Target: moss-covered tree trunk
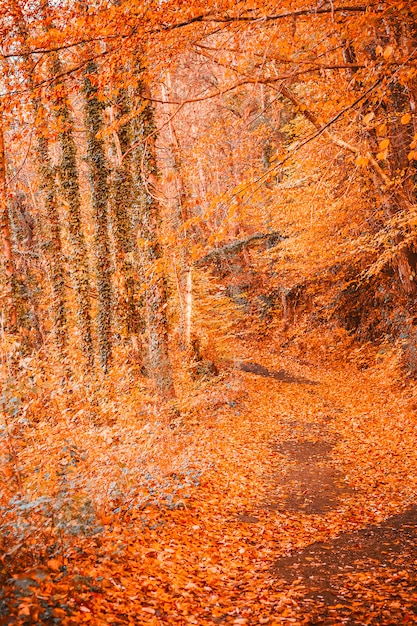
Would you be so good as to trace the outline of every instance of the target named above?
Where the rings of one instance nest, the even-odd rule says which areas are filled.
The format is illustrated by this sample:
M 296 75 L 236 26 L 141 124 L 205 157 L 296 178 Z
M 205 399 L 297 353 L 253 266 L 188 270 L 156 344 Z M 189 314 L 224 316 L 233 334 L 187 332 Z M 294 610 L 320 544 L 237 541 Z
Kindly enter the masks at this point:
M 92 78 L 97 71 L 97 66 L 93 61 L 87 65 L 84 83 L 85 105 L 85 119 L 87 134 L 87 158 L 89 166 L 93 213 L 95 228 L 94 243 L 96 262 L 96 274 L 98 294 L 97 332 L 100 363 L 106 373 L 111 360 L 112 350 L 111 332 L 112 314 L 112 301 L 110 256 L 108 202 L 109 198 L 108 171 L 108 166 L 106 158 L 104 140 L 98 136 L 104 127 L 104 121 L 103 114 L 104 104 L 99 100 L 97 87 L 92 83 Z
M 58 134 L 61 153 L 58 170 L 62 196 L 65 202 L 67 211 L 67 225 L 72 251 L 70 265 L 75 291 L 77 307 L 77 317 L 81 338 L 81 346 L 88 368 L 94 365 L 94 350 L 92 333 L 90 297 L 90 285 L 88 260 L 86 244 L 82 226 L 81 205 L 77 159 L 77 150 L 73 132 L 74 128 L 73 116 L 68 98 L 63 84 L 57 81 L 54 89 L 55 113 L 58 126 Z M 52 71 L 54 77 L 61 73 L 61 67 L 58 57 L 54 56 Z
M 43 194 L 43 201 L 47 224 L 46 232 L 48 239 L 45 246 L 50 276 L 52 297 L 53 332 L 57 349 L 61 357 L 65 358 L 68 340 L 67 319 L 65 293 L 65 276 L 60 219 L 58 208 L 56 177 L 50 155 L 49 142 L 44 128 L 40 127 L 39 117 L 42 118 L 42 107 L 39 101 L 35 101 L 34 108 L 38 119 L 35 121 L 37 137 L 36 151 L 38 158 L 38 169 L 40 188 Z
M 140 319 L 135 302 L 135 270 L 134 266 L 135 248 L 132 219 L 133 215 L 133 183 L 131 167 L 132 157 L 132 138 L 130 122 L 123 123 L 123 117 L 130 112 L 128 97 L 126 90 L 121 90 L 117 100 L 117 107 L 116 120 L 120 120 L 121 124 L 115 133 L 114 137 L 116 145 L 116 163 L 113 170 L 112 183 L 112 201 L 111 199 L 113 230 L 116 252 L 116 262 L 119 279 L 118 314 L 122 329 L 122 334 L 126 337 L 138 336 L 141 329 Z
M 9 202 L 9 214 L 13 241 L 15 246 L 14 251 L 15 266 L 17 275 L 16 285 L 18 308 L 18 321 L 21 343 L 21 352 L 27 354 L 34 349 L 39 349 L 43 343 L 45 334 L 42 322 L 40 301 L 42 296 L 42 283 L 38 280 L 41 269 L 39 262 L 42 256 L 37 235 L 38 220 L 34 216 L 29 207 L 27 195 L 22 191 L 15 188 Z
M 135 142 L 140 153 L 135 154 L 135 165 L 136 191 L 140 203 L 139 226 L 138 236 L 141 261 L 146 287 L 145 307 L 146 311 L 148 355 L 151 372 L 159 392 L 163 398 L 169 399 L 175 396 L 172 368 L 169 356 L 168 341 L 167 298 L 165 271 L 163 254 L 159 238 L 160 222 L 160 207 L 157 199 L 155 186 L 158 176 L 155 141 L 156 137 L 153 109 L 151 103 L 145 100 L 148 94 L 144 86 L 140 84 L 138 88 L 139 95 L 145 98 L 141 111 L 135 122 Z
M 6 161 L 4 145 L 3 113 L 1 102 L 0 104 L 0 227 L 3 247 L 5 280 L 4 282 L 5 294 L 4 301 L 6 305 L 5 316 L 5 328 L 9 331 L 14 333 L 17 329 L 17 315 L 15 266 L 14 262 L 11 235 L 10 219 L 7 198 L 6 167 Z

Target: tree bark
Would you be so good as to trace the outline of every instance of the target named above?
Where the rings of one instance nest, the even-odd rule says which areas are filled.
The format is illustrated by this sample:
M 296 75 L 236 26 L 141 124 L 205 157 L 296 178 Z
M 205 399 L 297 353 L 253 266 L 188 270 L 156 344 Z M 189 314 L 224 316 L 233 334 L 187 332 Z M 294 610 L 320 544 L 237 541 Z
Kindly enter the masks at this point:
M 65 276 L 60 218 L 59 218 L 55 171 L 51 161 L 48 139 L 44 128 L 39 127 L 39 120 L 35 119 L 37 142 L 36 149 L 39 161 L 38 169 L 41 189 L 43 193 L 43 201 L 47 220 L 48 240 L 46 248 L 46 253 L 51 281 L 52 295 L 53 329 L 56 345 L 60 356 L 65 359 L 68 341 L 67 317 L 65 291 Z M 43 108 L 39 100 L 33 103 L 36 118 L 43 117 Z
M 77 150 L 73 133 L 74 123 L 69 101 L 63 84 L 59 82 L 55 85 L 54 100 L 56 110 L 55 114 L 59 128 L 59 140 L 61 153 L 58 171 L 63 199 L 66 204 L 68 220 L 67 224 L 72 251 L 70 262 L 72 276 L 76 295 L 78 324 L 80 329 L 82 349 L 88 369 L 94 365 L 94 348 L 92 336 L 89 269 L 86 244 L 82 226 L 81 205 L 77 159 Z M 61 65 L 55 53 L 53 57 L 52 76 L 58 76 L 61 72 Z
M 142 186 L 139 230 L 140 254 L 142 267 L 146 284 L 145 304 L 147 327 L 148 351 L 150 368 L 158 390 L 161 396 L 167 399 L 173 398 L 175 394 L 172 369 L 169 354 L 169 345 L 167 311 L 167 296 L 165 272 L 163 253 L 159 239 L 160 217 L 160 208 L 156 195 L 156 185 L 158 178 L 155 142 L 156 138 L 153 109 L 148 97 L 149 90 L 143 83 L 139 83 L 138 92 L 144 99 L 141 111 L 136 121 L 136 135 L 139 140 L 141 155 L 136 163 L 138 182 Z
M 190 195 L 182 172 L 182 156 L 180 143 L 172 119 L 175 111 L 170 105 L 168 127 L 171 156 L 171 165 L 175 179 L 175 198 L 172 213 L 173 230 L 175 235 L 179 261 L 178 276 L 178 295 L 180 302 L 180 327 L 184 344 L 187 349 L 191 348 L 193 298 L 192 297 L 192 266 L 189 247 L 192 234 L 186 227 L 186 223 L 189 216 L 188 204 Z M 167 103 L 172 99 L 172 87 L 170 71 L 166 75 L 166 86 L 163 86 L 163 98 Z
M 10 219 L 9 212 L 7 194 L 6 169 L 6 162 L 4 142 L 3 109 L 0 102 L 0 224 L 3 247 L 5 273 L 6 301 L 7 305 L 6 314 L 6 329 L 14 333 L 17 329 L 17 317 L 16 288 L 15 283 L 16 279 L 11 237 Z
M 99 358 L 102 369 L 107 373 L 112 355 L 111 329 L 112 319 L 112 293 L 111 284 L 108 206 L 109 195 L 108 174 L 108 167 L 103 139 L 98 138 L 98 134 L 103 130 L 104 126 L 103 114 L 104 104 L 99 101 L 97 88 L 92 81 L 92 77 L 97 71 L 97 65 L 91 61 L 86 67 L 86 74 L 84 80 L 85 107 L 85 118 L 87 133 L 87 156 L 92 197 L 93 216 L 95 228 L 94 239 L 94 245 L 96 261 L 96 275 L 98 295 L 97 331 Z
M 141 319 L 136 303 L 135 258 L 135 245 L 133 232 L 134 206 L 134 181 L 132 175 L 132 126 L 130 122 L 123 122 L 115 134 L 117 161 L 113 171 L 112 184 L 112 217 L 114 237 L 116 252 L 116 264 L 121 279 L 118 306 L 118 312 L 122 327 L 122 334 L 126 337 L 136 338 L 133 342 L 137 343 L 137 338 L 142 329 Z M 131 111 L 127 90 L 123 89 L 118 94 L 116 119 L 121 119 Z
M 49 142 L 45 121 L 47 117 L 46 110 L 39 96 L 35 95 L 32 98 L 32 105 L 34 116 L 34 128 L 36 140 L 36 152 L 38 159 L 37 169 L 43 198 L 43 203 L 47 226 L 47 233 L 48 241 L 43 245 L 51 284 L 52 298 L 52 319 L 55 344 L 62 362 L 66 362 L 68 337 L 65 289 L 65 275 L 60 218 L 58 208 L 56 174 L 51 160 Z M 17 27 L 22 38 L 24 54 L 29 52 L 27 44 L 28 34 L 24 16 L 19 3 L 15 2 L 14 9 L 18 17 Z M 33 76 L 34 62 L 28 54 L 22 56 L 28 89 L 33 90 L 34 86 Z

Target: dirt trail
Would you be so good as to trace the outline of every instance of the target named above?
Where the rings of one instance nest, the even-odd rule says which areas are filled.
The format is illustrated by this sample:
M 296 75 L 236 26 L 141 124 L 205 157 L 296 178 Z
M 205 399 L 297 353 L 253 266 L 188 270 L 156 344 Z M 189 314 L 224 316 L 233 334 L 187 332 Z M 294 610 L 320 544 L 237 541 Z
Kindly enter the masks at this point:
M 370 524 L 352 532 L 343 532 L 331 540 L 314 542 L 277 559 L 271 567 L 271 573 L 286 585 L 296 584 L 300 594 L 297 600 L 299 608 L 307 619 L 307 624 L 395 624 L 417 623 L 417 506 L 412 506 L 401 513 L 390 517 L 380 524 Z M 265 508 L 282 513 L 298 513 L 323 516 L 338 508 L 344 495 L 352 496 L 354 492 L 340 470 L 335 467 L 332 451 L 341 438 L 337 430 L 329 431 L 328 424 L 332 418 L 327 415 L 313 421 L 287 420 L 286 425 L 292 432 L 290 439 L 272 442 L 272 448 L 291 463 L 284 476 L 278 471 L 269 476 L 266 481 L 269 487 L 264 503 Z M 238 365 L 242 371 L 288 383 L 305 384 L 318 384 L 306 378 L 292 375 L 284 370 L 272 371 L 256 363 L 245 362 Z M 242 521 L 252 523 L 260 521 L 256 517 L 242 516 Z

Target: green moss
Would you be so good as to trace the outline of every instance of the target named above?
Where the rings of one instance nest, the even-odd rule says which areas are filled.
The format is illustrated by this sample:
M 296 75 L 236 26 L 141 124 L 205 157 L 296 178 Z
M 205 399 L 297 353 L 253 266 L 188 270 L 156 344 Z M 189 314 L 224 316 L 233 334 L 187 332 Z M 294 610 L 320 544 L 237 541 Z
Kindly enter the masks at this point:
M 63 85 L 58 85 L 55 94 L 55 101 L 56 115 L 59 126 L 59 139 L 61 154 L 58 170 L 61 192 L 67 207 L 67 225 L 72 251 L 70 262 L 71 272 L 74 284 L 77 304 L 77 318 L 80 330 L 82 349 L 88 366 L 92 366 L 94 362 L 94 348 L 92 338 L 89 275 L 88 260 L 85 239 L 82 226 L 81 211 L 81 203 L 77 159 L 77 151 L 73 133 L 73 118 Z M 53 66 L 53 75 L 59 75 L 61 67 L 58 59 L 56 56 Z
M 95 63 L 91 62 L 87 65 L 84 83 L 85 105 L 85 119 L 87 134 L 87 157 L 92 197 L 93 216 L 95 225 L 94 242 L 96 266 L 96 275 L 98 294 L 97 334 L 100 363 L 104 371 L 107 371 L 112 355 L 111 327 L 112 321 L 112 297 L 110 259 L 110 245 L 108 233 L 109 220 L 108 211 L 109 192 L 108 177 L 109 172 L 105 152 L 104 141 L 97 136 L 104 127 L 103 114 L 103 105 L 98 99 L 96 86 L 91 82 L 91 76 L 98 71 Z
M 115 167 L 112 179 L 112 210 L 113 230 L 116 249 L 116 261 L 119 273 L 123 279 L 118 302 L 118 313 L 124 336 L 136 335 L 141 332 L 141 320 L 136 303 L 135 256 L 135 250 L 133 220 L 134 183 L 132 176 L 132 155 L 131 151 L 132 141 L 131 123 L 124 123 L 117 131 L 117 137 L 123 157 L 122 162 Z M 125 90 L 121 90 L 117 102 L 118 110 L 117 117 L 120 119 L 130 111 L 128 95 Z
M 67 342 L 67 318 L 65 296 L 65 276 L 63 258 L 61 229 L 57 204 L 57 195 L 55 171 L 52 165 L 49 150 L 49 141 L 40 128 L 37 128 L 37 152 L 39 163 L 38 171 L 47 221 L 47 233 L 48 239 L 45 249 L 49 267 L 52 291 L 53 330 L 56 344 L 61 356 L 65 357 Z M 38 114 L 40 104 L 35 102 L 35 110 Z

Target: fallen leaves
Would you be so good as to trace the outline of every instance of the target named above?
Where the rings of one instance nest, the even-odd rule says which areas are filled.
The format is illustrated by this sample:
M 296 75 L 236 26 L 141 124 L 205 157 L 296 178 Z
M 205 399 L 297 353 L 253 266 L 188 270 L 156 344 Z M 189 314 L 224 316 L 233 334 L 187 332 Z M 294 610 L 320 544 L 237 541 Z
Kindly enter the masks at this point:
M 144 506 L 135 506 L 135 498 L 119 496 L 118 511 L 108 512 L 97 507 L 97 515 L 103 525 L 97 535 L 78 534 L 64 539 L 63 555 L 50 554 L 43 569 L 23 571 L 16 580 L 21 587 L 9 585 L 9 593 L 2 600 L 19 619 L 46 620 L 51 613 L 65 624 L 201 624 L 309 624 L 309 615 L 329 615 L 331 625 L 350 612 L 376 614 L 381 624 L 388 623 L 376 598 L 379 588 L 384 598 L 400 582 L 404 593 L 401 600 L 393 599 L 385 610 L 407 620 L 407 591 L 413 582 L 395 572 L 382 583 L 377 570 L 343 581 L 350 608 L 339 602 L 333 608 L 305 600 L 306 588 L 301 578 L 290 584 L 271 575 L 271 566 L 278 557 L 378 521 L 407 506 L 416 490 L 415 422 L 411 415 L 405 420 L 406 401 L 393 393 L 389 403 L 377 376 L 350 371 L 300 371 L 296 363 L 270 358 L 268 368 L 295 370 L 293 374 L 321 382 L 313 391 L 308 385 L 281 383 L 247 372 L 232 373 L 234 394 L 238 385 L 245 393 L 238 420 L 226 402 L 214 415 L 208 414 L 188 432 L 187 418 L 176 435 L 170 430 L 162 431 L 168 439 L 154 445 L 164 453 L 164 467 L 193 455 L 193 478 L 187 482 L 185 470 L 169 470 L 169 481 L 153 480 L 151 488 L 156 496 Z M 279 453 L 276 442 L 303 442 L 306 428 L 312 429 L 309 440 L 314 451 L 328 448 L 317 446 L 326 428 L 336 442 L 326 462 L 332 462 L 356 491 L 342 494 L 336 507 L 321 515 L 285 510 L 285 498 L 295 486 L 284 478 L 298 462 L 297 455 Z M 82 460 L 78 443 L 71 453 L 79 458 L 77 470 L 80 474 L 104 455 L 96 441 L 94 452 L 85 436 L 82 448 L 89 451 Z M 112 455 L 124 450 L 124 466 L 127 477 L 132 471 L 127 450 L 129 435 L 138 455 L 138 440 L 133 429 L 132 434 L 112 439 Z M 165 497 L 159 500 L 158 485 L 183 485 L 173 507 Z M 216 382 L 226 396 L 229 381 Z M 270 499 L 281 498 L 281 506 L 269 507 Z M 31 589 L 30 602 L 21 596 L 21 590 Z M 182 445 L 166 447 L 180 436 Z M 148 430 L 161 428 L 149 422 Z
M 56 572 L 60 571 L 61 563 L 62 562 L 55 558 L 47 561 L 47 567 L 55 572 Z

